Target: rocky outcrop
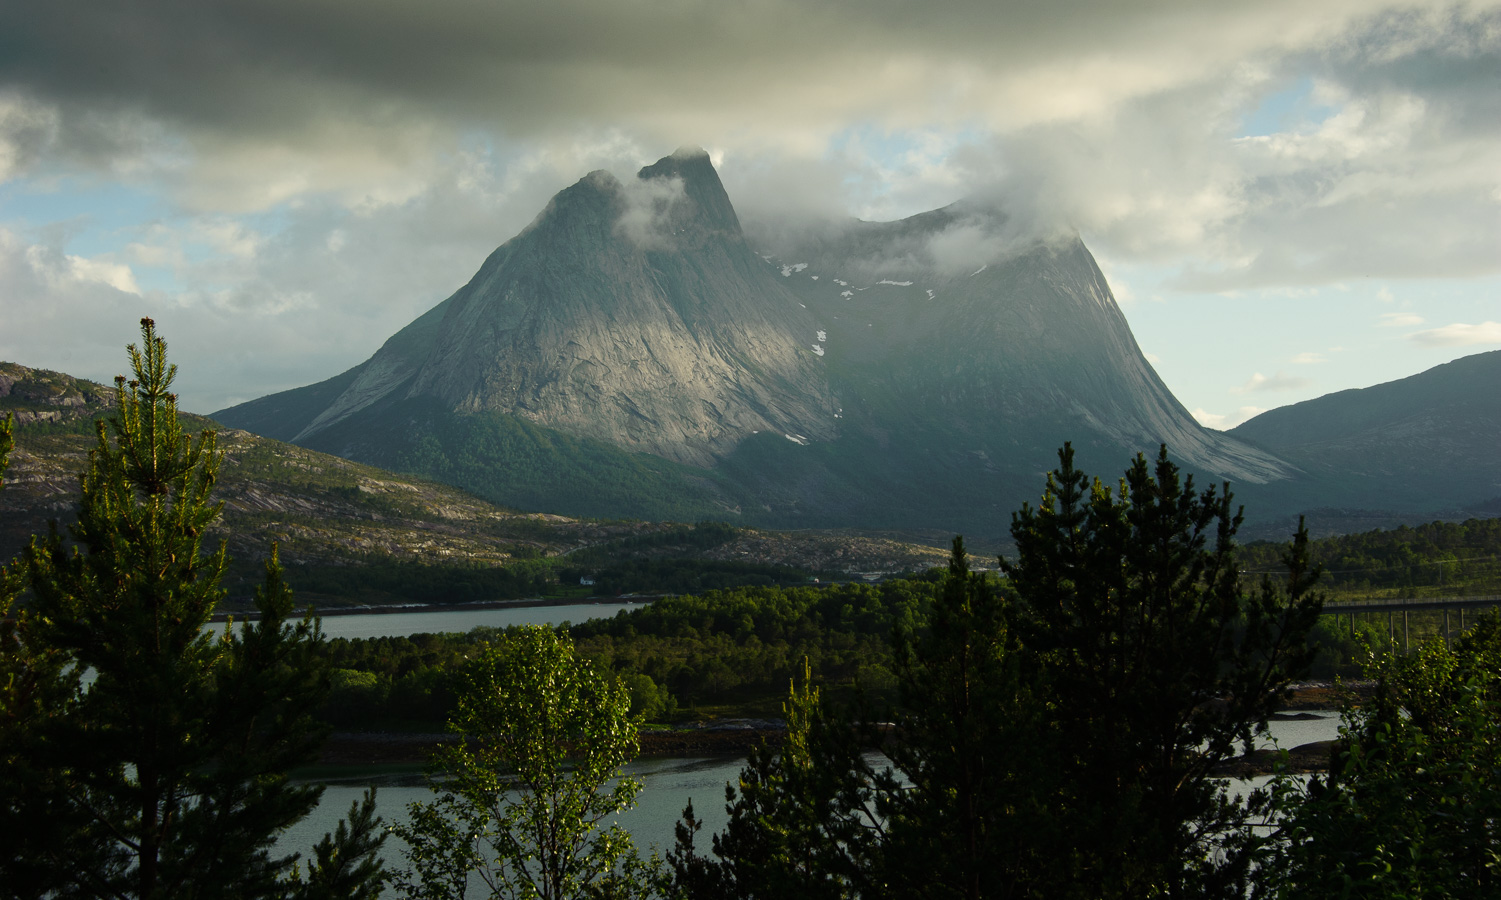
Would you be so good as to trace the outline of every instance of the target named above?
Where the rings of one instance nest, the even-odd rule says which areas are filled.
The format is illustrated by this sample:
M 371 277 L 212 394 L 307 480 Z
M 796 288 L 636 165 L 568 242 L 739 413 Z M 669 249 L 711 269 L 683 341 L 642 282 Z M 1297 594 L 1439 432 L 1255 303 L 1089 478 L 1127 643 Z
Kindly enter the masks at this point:
M 24 426 L 36 424 L 61 424 L 92 416 L 96 411 L 112 407 L 115 401 L 113 389 L 54 371 L 30 368 L 13 363 L 0 362 L 0 419 L 9 414 L 13 416 L 17 425 Z

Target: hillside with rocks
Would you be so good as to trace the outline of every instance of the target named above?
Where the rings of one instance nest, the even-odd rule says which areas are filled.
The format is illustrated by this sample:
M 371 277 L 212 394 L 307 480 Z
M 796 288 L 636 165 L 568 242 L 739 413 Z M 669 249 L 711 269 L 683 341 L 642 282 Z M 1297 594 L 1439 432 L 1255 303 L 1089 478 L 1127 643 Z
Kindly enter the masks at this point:
M 631 546 L 645 536 L 672 531 L 672 523 L 593 520 L 504 509 L 448 485 L 394 473 L 185 415 L 188 429 L 214 428 L 224 457 L 216 492 L 225 509 L 209 538 L 226 540 L 233 563 L 228 583 L 233 607 L 243 607 L 274 542 L 295 586 L 298 567 L 332 567 L 404 562 L 435 566 L 503 567 L 534 560 L 558 559 L 588 548 L 602 559 L 627 559 L 639 556 L 694 557 L 857 573 L 878 573 L 926 568 L 944 562 L 942 550 L 894 541 L 839 534 L 775 534 L 742 529 L 707 551 L 660 542 L 646 555 Z M 93 422 L 113 409 L 113 389 L 58 373 L 0 362 L 0 416 L 15 415 L 17 444 L 0 496 L 0 558 L 10 558 L 54 519 L 66 524 L 76 504 L 77 478 L 95 441 Z

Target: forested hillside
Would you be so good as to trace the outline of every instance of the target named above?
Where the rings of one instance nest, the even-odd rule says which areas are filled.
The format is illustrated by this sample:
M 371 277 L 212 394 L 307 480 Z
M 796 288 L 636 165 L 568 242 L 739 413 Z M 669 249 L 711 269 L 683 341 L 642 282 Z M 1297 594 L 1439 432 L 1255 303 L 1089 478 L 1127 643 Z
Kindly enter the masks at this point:
M 1340 599 L 1360 597 L 1428 597 L 1501 594 L 1501 518 L 1478 518 L 1460 522 L 1441 522 L 1325 538 L 1310 543 L 1310 558 L 1324 569 L 1322 587 Z M 1242 549 L 1241 555 L 1246 573 L 1271 572 L 1277 570 L 1279 546 L 1259 541 Z

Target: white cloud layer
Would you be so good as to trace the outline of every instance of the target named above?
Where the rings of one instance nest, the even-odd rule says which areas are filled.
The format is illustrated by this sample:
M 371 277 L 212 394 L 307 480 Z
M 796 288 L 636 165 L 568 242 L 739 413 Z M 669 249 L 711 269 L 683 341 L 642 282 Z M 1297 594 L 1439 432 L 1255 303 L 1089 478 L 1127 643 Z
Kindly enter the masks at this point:
M 1382 325 L 1388 327 L 1411 327 L 1423 324 L 1426 320 L 1421 316 L 1407 312 L 1381 313 L 1380 320 Z
M 1410 339 L 1420 345 L 1431 347 L 1452 347 L 1501 344 L 1501 322 L 1487 321 L 1477 324 L 1457 323 L 1442 327 L 1423 331 L 1410 335 Z
M 1288 375 L 1279 370 L 1275 375 L 1269 377 L 1257 372 L 1241 386 L 1232 390 L 1233 393 L 1268 392 L 1297 390 L 1308 385 L 1309 380 L 1302 377 Z

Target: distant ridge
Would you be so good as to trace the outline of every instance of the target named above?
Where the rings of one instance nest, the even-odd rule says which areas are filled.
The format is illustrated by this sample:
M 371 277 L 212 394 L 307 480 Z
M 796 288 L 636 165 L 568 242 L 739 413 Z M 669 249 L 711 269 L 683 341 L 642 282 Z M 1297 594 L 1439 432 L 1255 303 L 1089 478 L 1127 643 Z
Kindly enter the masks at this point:
M 1228 434 L 1290 460 L 1309 473 L 1324 505 L 1406 510 L 1486 508 L 1501 496 L 1501 354 L 1501 350 L 1467 356 L 1406 378 L 1361 389 L 1352 389 L 1268 411 L 1231 430 Z

